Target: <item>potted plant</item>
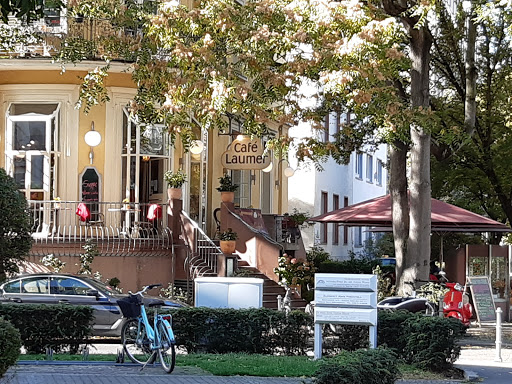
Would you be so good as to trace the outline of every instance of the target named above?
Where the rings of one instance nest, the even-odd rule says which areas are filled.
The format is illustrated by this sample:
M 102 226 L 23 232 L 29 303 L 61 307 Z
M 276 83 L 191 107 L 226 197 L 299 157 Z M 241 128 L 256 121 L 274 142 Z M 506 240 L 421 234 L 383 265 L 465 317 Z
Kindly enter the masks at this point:
M 310 219 L 310 215 L 307 213 L 298 211 L 297 208 L 293 208 L 293 213 L 289 215 L 289 219 L 291 220 L 292 224 L 294 223 L 297 227 L 303 225 L 306 221 Z
M 225 203 L 228 202 L 233 202 L 234 200 L 234 194 L 237 189 L 238 189 L 238 185 L 233 183 L 231 178 L 228 174 L 224 174 L 223 176 L 219 178 L 220 186 L 216 189 L 221 192 L 221 201 Z
M 235 252 L 236 246 L 236 241 L 238 237 L 237 233 L 232 230 L 232 228 L 228 228 L 224 231 L 218 234 L 218 238 L 220 241 L 220 247 L 223 253 L 227 254 L 231 254 Z
M 181 187 L 186 181 L 186 175 L 181 168 L 176 172 L 169 170 L 164 174 L 164 179 L 167 183 L 168 187 L 168 193 L 169 199 L 181 199 L 182 193 Z

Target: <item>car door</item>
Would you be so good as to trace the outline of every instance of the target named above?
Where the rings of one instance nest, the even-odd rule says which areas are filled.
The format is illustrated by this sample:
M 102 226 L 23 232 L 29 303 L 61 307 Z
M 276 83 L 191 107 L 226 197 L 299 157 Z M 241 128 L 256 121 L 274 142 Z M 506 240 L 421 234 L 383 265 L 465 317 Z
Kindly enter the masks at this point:
M 50 304 L 52 300 L 49 294 L 48 276 L 30 276 L 32 277 L 21 278 L 10 282 L 4 285 L 4 299 L 10 302 L 21 303 L 44 304 Z
M 105 297 L 93 287 L 89 285 L 85 282 L 75 277 L 59 276 L 52 276 L 50 283 L 51 291 L 52 295 L 56 297 L 56 301 L 61 304 L 84 305 L 92 306 L 94 311 L 94 316 L 95 318 L 93 328 L 99 328 L 110 327 L 111 323 L 111 317 L 110 308 Z M 91 290 L 95 290 L 98 294 L 97 296 L 91 294 Z

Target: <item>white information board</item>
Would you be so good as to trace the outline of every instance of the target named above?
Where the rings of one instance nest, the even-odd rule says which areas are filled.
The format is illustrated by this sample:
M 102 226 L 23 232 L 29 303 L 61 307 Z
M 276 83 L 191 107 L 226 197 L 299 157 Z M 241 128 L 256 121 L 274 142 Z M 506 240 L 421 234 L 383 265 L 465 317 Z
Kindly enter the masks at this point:
M 377 304 L 377 300 L 376 295 L 372 292 L 339 291 L 331 291 L 315 290 L 315 307 L 346 307 L 371 308 L 375 308 Z
M 367 309 L 345 308 L 333 308 L 315 307 L 314 314 L 316 323 L 348 324 L 357 325 L 364 325 L 373 326 L 377 325 L 377 309 Z
M 369 326 L 370 347 L 375 348 L 377 344 L 377 276 L 366 274 L 327 274 L 317 273 L 315 276 L 315 307 L 314 311 L 315 331 L 314 349 L 315 359 L 321 358 L 322 348 L 322 324 L 328 323 L 337 324 L 364 325 Z

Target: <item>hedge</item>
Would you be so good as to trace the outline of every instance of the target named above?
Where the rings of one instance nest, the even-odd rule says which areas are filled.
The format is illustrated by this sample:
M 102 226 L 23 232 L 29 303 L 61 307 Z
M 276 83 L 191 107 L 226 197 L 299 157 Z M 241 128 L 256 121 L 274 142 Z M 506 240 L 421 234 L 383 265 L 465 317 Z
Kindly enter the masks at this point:
M 1 317 L 0 318 L 0 379 L 11 366 L 16 362 L 20 354 L 21 342 L 20 334 L 18 330 L 9 322 Z
M 456 342 L 465 335 L 466 328 L 460 321 L 452 318 L 430 317 L 404 311 L 395 312 L 379 312 L 378 321 L 378 344 L 387 347 L 393 351 L 405 362 L 423 369 L 434 371 L 442 371 L 451 367 L 460 354 L 460 347 Z
M 80 306 L 60 304 L 52 305 L 22 304 L 0 304 L 0 315 L 10 322 L 13 326 L 19 330 L 21 336 L 22 344 L 29 352 L 40 353 L 44 352 L 47 347 L 50 347 L 57 352 L 69 347 L 71 351 L 76 351 L 80 343 L 87 339 L 92 330 L 91 326 L 93 319 L 93 309 L 89 306 Z
M 290 355 L 299 354 L 305 354 L 313 325 L 313 319 L 306 313 L 299 311 L 292 311 L 288 316 L 283 312 L 265 308 L 255 309 L 216 309 L 201 307 L 199 308 L 180 308 L 172 311 L 173 317 L 173 329 L 175 333 L 177 344 L 186 348 L 187 352 L 223 353 L 228 352 L 262 353 L 272 353 L 277 352 Z

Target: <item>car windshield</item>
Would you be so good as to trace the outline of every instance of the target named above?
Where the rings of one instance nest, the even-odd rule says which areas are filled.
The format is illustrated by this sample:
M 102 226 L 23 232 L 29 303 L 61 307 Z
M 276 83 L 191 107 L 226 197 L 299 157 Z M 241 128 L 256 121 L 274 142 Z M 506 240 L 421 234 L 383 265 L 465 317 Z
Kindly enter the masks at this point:
M 86 277 L 81 277 L 81 279 L 100 291 L 109 295 L 113 295 L 117 293 L 113 288 L 109 286 L 98 280 Z

